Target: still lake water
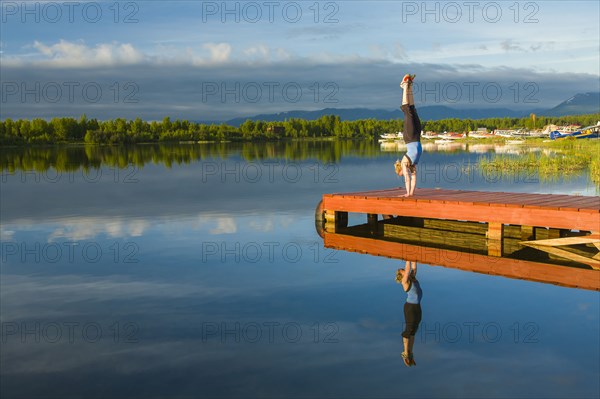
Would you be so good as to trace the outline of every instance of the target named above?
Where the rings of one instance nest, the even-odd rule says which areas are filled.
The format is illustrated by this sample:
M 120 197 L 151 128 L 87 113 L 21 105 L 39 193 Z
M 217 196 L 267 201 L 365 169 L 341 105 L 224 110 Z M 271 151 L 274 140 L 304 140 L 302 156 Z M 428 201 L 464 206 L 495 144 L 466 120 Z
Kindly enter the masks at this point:
M 2 246 L 0 317 L 2 322 L 1 393 L 2 398 L 141 397 L 555 397 L 587 398 L 600 396 L 600 293 L 420 264 L 419 277 L 423 291 L 423 320 L 414 346 L 416 367 L 406 368 L 401 360 L 405 294 L 394 276 L 403 261 L 324 248 L 314 224 L 315 207 L 324 193 L 390 188 L 402 184 L 393 173 L 394 152 L 381 152 L 377 144 L 365 143 L 276 144 L 37 148 L 4 150 L 0 199 Z M 469 166 L 494 152 L 494 148 L 425 148 L 417 186 L 475 190 L 598 195 L 597 189 L 586 174 L 563 181 L 542 181 L 532 174 L 502 179 Z

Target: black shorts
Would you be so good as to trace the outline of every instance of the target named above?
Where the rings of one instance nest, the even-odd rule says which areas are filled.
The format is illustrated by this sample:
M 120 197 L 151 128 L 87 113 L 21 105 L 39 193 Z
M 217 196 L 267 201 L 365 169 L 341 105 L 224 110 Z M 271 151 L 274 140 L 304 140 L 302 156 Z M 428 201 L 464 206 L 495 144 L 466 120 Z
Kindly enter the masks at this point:
M 417 331 L 422 318 L 422 312 L 420 304 L 414 304 L 406 302 L 404 305 L 404 310 L 405 322 L 406 324 L 405 329 L 402 333 L 403 338 L 408 338 L 415 335 Z
M 401 110 L 403 111 L 404 115 L 404 126 L 403 137 L 406 143 L 417 141 L 420 141 L 421 130 L 422 130 L 421 122 L 414 105 L 408 105 L 406 104 L 401 106 Z

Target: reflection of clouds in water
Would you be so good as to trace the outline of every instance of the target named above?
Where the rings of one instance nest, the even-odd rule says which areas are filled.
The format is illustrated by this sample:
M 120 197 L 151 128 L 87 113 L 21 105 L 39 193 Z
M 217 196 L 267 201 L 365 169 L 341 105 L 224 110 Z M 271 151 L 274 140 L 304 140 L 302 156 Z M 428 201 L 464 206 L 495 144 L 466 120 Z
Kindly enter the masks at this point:
M 164 370 L 196 368 L 204 374 L 230 376 L 233 368 L 248 373 L 264 371 L 268 369 L 291 371 L 310 370 L 316 367 L 331 366 L 352 360 L 357 353 L 347 352 L 338 352 L 339 346 L 335 343 L 325 344 L 321 342 L 315 343 L 309 324 L 301 323 L 305 336 L 297 342 L 291 342 L 283 338 L 279 329 L 271 344 L 267 335 L 256 343 L 244 342 L 236 343 L 233 335 L 223 344 L 217 335 L 215 340 L 202 340 L 202 327 L 198 324 L 196 335 L 189 336 L 184 339 L 162 337 L 161 341 L 144 341 L 142 324 L 135 343 L 114 343 L 110 335 L 94 343 L 89 343 L 77 338 L 73 344 L 51 344 L 23 345 L 18 338 L 11 337 L 3 348 L 3 358 L 12 363 L 10 369 L 3 370 L 3 374 L 24 374 L 54 372 L 77 372 L 86 367 L 103 370 L 111 370 L 119 374 L 131 374 Z M 281 326 L 287 323 L 299 323 L 295 320 L 258 320 L 259 325 L 264 322 L 277 322 Z M 338 323 L 340 331 L 348 331 L 354 327 L 349 323 Z M 360 357 L 377 360 L 376 354 L 363 353 Z M 315 356 L 317 351 L 322 356 Z
M 276 227 L 289 227 L 292 223 L 294 218 L 282 215 L 278 217 L 260 215 L 239 217 L 224 215 L 210 215 L 200 214 L 195 219 L 183 216 L 175 218 L 169 217 L 162 220 L 145 218 L 134 218 L 130 219 L 118 217 L 106 218 L 94 217 L 68 218 L 54 219 L 53 222 L 34 224 L 22 219 L 10 224 L 10 229 L 5 226 L 0 227 L 0 238 L 5 241 L 13 239 L 15 232 L 38 230 L 45 227 L 50 230 L 47 241 L 52 242 L 62 239 L 74 241 L 91 240 L 102 234 L 112 238 L 141 237 L 146 233 L 152 225 L 160 224 L 160 229 L 165 235 L 183 231 L 188 229 L 199 230 L 205 229 L 210 235 L 229 234 L 239 233 L 238 220 L 250 220 L 242 224 L 255 232 L 273 232 Z
M 380 265 L 375 268 L 352 268 L 342 262 L 335 264 L 328 264 L 327 270 L 323 271 L 318 263 L 308 267 L 300 262 L 296 264 L 289 263 L 270 271 L 268 277 L 256 274 L 256 268 L 235 268 L 237 279 L 230 278 L 231 268 L 223 268 L 221 273 L 203 269 L 179 272 L 175 265 L 169 265 L 168 269 L 177 273 L 173 276 L 154 281 L 135 276 L 111 275 L 100 276 L 67 274 L 54 276 L 50 275 L 38 275 L 26 276 L 3 273 L 0 282 L 0 290 L 2 294 L 2 321 L 34 318 L 63 317 L 73 313 L 79 314 L 81 309 L 103 310 L 96 307 L 103 303 L 119 303 L 118 308 L 128 309 L 127 301 L 143 301 L 149 304 L 176 299 L 185 299 L 199 305 L 209 300 L 213 305 L 226 298 L 228 302 L 237 301 L 246 302 L 283 292 L 300 294 L 306 290 L 340 287 L 351 287 L 371 281 L 379 281 L 390 272 Z M 151 274 L 157 272 L 163 273 L 167 266 L 156 268 L 150 265 L 144 266 Z M 305 273 L 302 279 L 285 278 L 290 273 L 296 273 L 300 270 Z M 259 268 L 270 267 L 264 263 L 255 265 Z M 339 273 L 343 269 L 346 273 Z
M 101 234 L 105 234 L 112 238 L 137 237 L 142 236 L 149 225 L 148 221 L 141 219 L 132 219 L 126 221 L 120 218 L 114 218 L 107 220 L 104 218 L 69 218 L 61 220 L 61 225 L 55 227 L 48 237 L 48 242 L 52 242 L 58 239 L 68 239 L 74 241 L 78 241 L 92 239 Z
M 106 328 L 112 323 L 100 320 L 119 320 L 135 322 L 140 327 L 139 342 L 134 344 L 115 343 L 109 338 L 93 344 L 78 341 L 73 344 L 21 344 L 17 337 L 3 346 L 3 357 L 12 367 L 2 372 L 6 375 L 35 379 L 37 373 L 53 373 L 53 384 L 65 384 L 68 379 L 83 379 L 92 372 L 101 371 L 108 380 L 136 376 L 143 378 L 165 372 L 178 376 L 202 391 L 261 388 L 261 392 L 314 396 L 323 386 L 342 397 L 359 396 L 368 390 L 370 396 L 397 396 L 399 392 L 408 397 L 448 396 L 448 391 L 462 397 L 523 396 L 532 393 L 568 396 L 569 391 L 587 392 L 597 370 L 586 366 L 579 356 L 568 357 L 570 349 L 556 344 L 556 334 L 535 344 L 513 343 L 512 331 L 506 330 L 499 342 L 468 342 L 467 331 L 457 343 L 434 339 L 431 332 L 423 342 L 418 335 L 415 345 L 417 368 L 407 369 L 400 358 L 402 348 L 401 301 L 389 309 L 395 316 L 374 316 L 362 311 L 338 321 L 337 312 L 312 314 L 321 304 L 306 302 L 306 312 L 299 317 L 256 311 L 263 302 L 267 308 L 279 296 L 278 288 L 290 293 L 289 287 L 274 287 L 273 281 L 249 280 L 241 267 L 236 279 L 230 282 L 213 283 L 200 278 L 182 277 L 183 282 L 146 282 L 120 276 L 2 276 L 3 321 L 60 319 L 83 322 L 96 321 Z M 202 343 L 202 322 L 259 323 L 272 321 L 301 323 L 304 335 L 299 343 L 291 343 L 280 340 L 270 345 L 265 337 L 257 343 L 227 341 L 223 344 L 218 337 Z M 375 258 L 380 262 L 372 268 L 350 264 L 326 265 L 334 274 L 318 273 L 314 279 L 289 279 L 290 287 L 299 287 L 305 293 L 319 282 L 325 287 L 334 287 L 331 282 L 335 276 L 338 285 L 353 291 L 352 283 L 362 285 L 370 278 L 392 277 L 397 262 Z M 312 323 L 336 322 L 339 328 L 338 343 L 323 344 L 324 334 L 313 344 Z M 173 393 L 170 378 L 154 378 L 153 386 Z M 295 378 L 312 382 L 302 385 L 281 383 Z M 430 275 L 447 269 L 424 267 L 419 273 L 428 270 Z M 235 388 L 228 385 L 233 375 L 236 381 Z M 132 384 L 138 389 L 147 389 L 147 385 Z M 593 306 L 586 311 L 592 312 L 598 308 Z
M 102 277 L 67 275 L 55 277 L 45 276 L 23 276 L 2 274 L 1 286 L 3 306 L 2 313 L 3 321 L 7 321 L 24 318 L 64 316 L 69 314 L 68 308 L 82 302 L 97 302 L 120 301 L 143 299 L 161 299 L 190 297 L 201 298 L 217 298 L 240 293 L 236 287 L 218 287 L 195 280 L 193 283 L 136 281 L 128 277 L 116 276 L 108 276 Z M 46 306 L 49 304 L 61 306 Z
M 277 229 L 286 228 L 292 225 L 294 218 L 287 215 L 265 215 L 261 214 L 240 216 L 212 215 L 199 214 L 197 218 L 189 220 L 181 220 L 181 229 L 185 229 L 184 223 L 188 223 L 193 230 L 198 230 L 208 226 L 208 230 L 209 234 L 231 234 L 239 232 L 238 225 L 245 227 L 252 232 L 257 232 L 266 233 L 273 232 Z
M 454 344 L 442 342 L 415 342 L 416 368 L 406 369 L 399 354 L 402 350 L 401 328 L 372 331 L 349 321 L 336 321 L 339 330 L 337 343 L 322 343 L 322 336 L 315 344 L 309 323 L 298 320 L 270 319 L 280 323 L 299 322 L 307 334 L 297 343 L 287 342 L 277 335 L 272 344 L 266 337 L 255 343 L 236 341 L 232 335 L 223 343 L 218 335 L 203 342 L 201 324 L 186 326 L 195 330 L 197 334 L 186 334 L 185 338 L 170 336 L 169 332 L 151 338 L 144 335 L 144 325 L 141 321 L 138 343 L 133 344 L 115 343 L 108 339 L 94 343 L 22 345 L 18 340 L 9 340 L 3 349 L 3 356 L 12 366 L 2 373 L 14 376 L 53 372 L 56 384 L 68 378 L 79 378 L 78 373 L 101 371 L 115 376 L 156 375 L 168 370 L 170 375 L 177 375 L 193 383 L 193 388 L 233 395 L 238 390 L 260 390 L 264 394 L 290 394 L 312 396 L 325 387 L 337 397 L 362 397 L 367 390 L 369 397 L 388 396 L 395 397 L 400 393 L 405 397 L 445 397 L 450 392 L 459 397 L 498 397 L 540 395 L 545 396 L 551 393 L 558 396 L 580 391 L 594 381 L 594 371 L 564 357 L 557 346 L 519 345 L 506 341 L 495 344 Z M 176 393 L 169 378 L 155 378 L 151 389 L 170 389 L 170 393 Z M 180 322 L 179 315 L 165 315 L 165 323 L 175 326 Z M 310 381 L 302 385 L 285 383 L 291 379 Z M 259 324 L 267 320 L 252 320 Z M 189 378 L 192 369 L 195 378 Z M 230 382 L 235 375 L 235 384 Z
M 592 306 L 592 303 L 588 302 L 587 303 L 583 302 L 578 302 L 580 303 L 575 304 L 579 314 L 580 314 L 588 320 L 594 320 L 598 321 L 600 316 L 596 310 L 595 312 L 595 306 Z
M 12 241 L 15 231 L 13 230 L 9 230 L 5 229 L 2 225 L 2 227 L 0 227 L 0 240 L 3 241 Z
M 254 230 L 258 232 L 269 232 L 273 231 L 274 226 L 274 222 L 272 218 L 268 218 L 267 220 L 254 220 L 248 223 L 248 226 Z
M 294 221 L 298 219 L 294 218 L 288 215 L 259 214 L 259 215 L 254 216 L 252 220 L 247 224 L 250 229 L 257 232 L 272 232 L 276 230 L 280 230 L 285 229 L 293 225 Z
M 219 234 L 233 234 L 237 232 L 237 227 L 235 219 L 231 217 L 217 217 L 216 220 L 216 227 L 210 230 L 210 234 L 218 235 Z
M 590 305 L 589 303 L 578 303 L 577 306 L 578 310 L 583 311 L 587 311 L 589 309 Z

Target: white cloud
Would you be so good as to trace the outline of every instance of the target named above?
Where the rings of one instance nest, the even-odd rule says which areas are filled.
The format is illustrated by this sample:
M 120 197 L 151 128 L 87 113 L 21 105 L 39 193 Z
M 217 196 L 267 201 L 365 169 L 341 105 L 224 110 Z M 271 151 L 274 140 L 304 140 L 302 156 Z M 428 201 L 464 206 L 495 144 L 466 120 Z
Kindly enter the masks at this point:
M 223 63 L 229 61 L 232 49 L 231 45 L 227 43 L 205 43 L 202 47 L 210 51 L 210 61 L 216 63 Z
M 393 54 L 396 59 L 403 60 L 407 59 L 407 55 L 406 51 L 404 47 L 400 42 L 396 42 L 394 45 L 394 50 Z
M 145 60 L 146 56 L 131 44 L 127 43 L 101 43 L 93 47 L 88 46 L 82 42 L 72 42 L 61 39 L 58 43 L 47 45 L 38 41 L 33 42 L 33 47 L 45 58 L 39 61 L 49 66 L 68 67 L 109 66 L 133 64 L 139 63 Z
M 216 43 L 212 42 L 204 43 L 198 46 L 181 48 L 170 44 L 158 43 L 153 50 L 141 51 L 129 43 L 99 43 L 93 46 L 89 45 L 82 41 L 72 41 L 62 40 L 53 44 L 47 44 L 37 40 L 24 47 L 33 51 L 16 55 L 9 55 L 3 54 L 2 63 L 8 67 L 21 67 L 26 66 L 71 68 L 114 67 L 132 65 L 158 65 L 162 66 L 175 65 L 208 66 L 228 64 L 232 65 L 248 63 L 267 63 L 290 60 L 296 57 L 285 49 L 278 47 L 274 48 L 261 44 L 249 47 L 238 52 L 236 59 L 232 45 L 224 42 Z
M 3 54 L 2 63 L 6 66 L 29 66 L 71 68 L 112 67 L 145 64 L 163 65 L 168 64 L 192 65 L 196 66 L 225 64 L 231 61 L 232 47 L 229 43 L 204 43 L 198 48 L 187 47 L 183 48 L 161 44 L 157 45 L 154 52 L 149 51 L 143 52 L 130 43 L 124 43 L 114 42 L 89 45 L 82 41 L 70 41 L 62 39 L 56 43 L 48 44 L 37 40 L 24 47 L 35 51 L 26 54 L 10 55 Z
M 268 47 L 262 44 L 256 46 L 248 48 L 244 50 L 244 54 L 248 56 L 259 56 L 264 58 L 268 58 L 270 55 L 270 51 Z
M 512 51 L 526 51 L 518 44 L 513 43 L 513 41 L 509 39 L 507 39 L 500 43 L 500 45 L 501 49 L 507 52 Z

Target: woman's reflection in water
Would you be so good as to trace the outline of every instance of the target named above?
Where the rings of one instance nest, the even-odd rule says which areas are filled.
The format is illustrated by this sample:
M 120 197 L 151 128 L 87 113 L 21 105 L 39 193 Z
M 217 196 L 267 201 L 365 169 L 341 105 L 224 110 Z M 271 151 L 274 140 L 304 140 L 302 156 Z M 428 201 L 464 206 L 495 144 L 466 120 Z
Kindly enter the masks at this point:
M 404 269 L 398 269 L 396 277 L 396 282 L 401 283 L 405 292 L 407 293 L 407 299 L 404 305 L 405 329 L 402 334 L 403 338 L 404 350 L 402 353 L 402 357 L 406 366 L 416 366 L 413 354 L 413 347 L 416 333 L 422 318 L 422 312 L 420 303 L 422 298 L 422 290 L 416 277 L 417 271 L 417 263 L 412 261 L 407 261 Z

